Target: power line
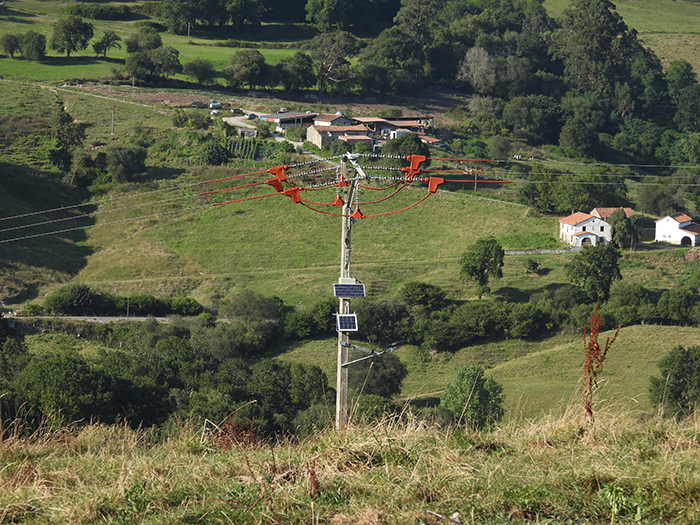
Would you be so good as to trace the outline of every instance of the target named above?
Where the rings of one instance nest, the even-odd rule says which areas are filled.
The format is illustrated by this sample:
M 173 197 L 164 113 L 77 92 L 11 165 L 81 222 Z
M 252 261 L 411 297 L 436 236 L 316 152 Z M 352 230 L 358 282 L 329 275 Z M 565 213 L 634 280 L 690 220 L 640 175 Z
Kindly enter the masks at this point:
M 32 223 L 30 224 L 3 229 L 0 229 L 0 233 L 1 233 L 50 224 L 91 217 L 99 215 L 132 209 L 180 200 L 194 196 L 198 194 L 191 194 L 189 195 L 183 196 L 157 201 L 153 201 L 125 207 L 108 210 L 98 211 L 52 220 Z
M 651 168 L 657 168 L 678 169 L 683 168 L 696 169 L 700 168 L 700 165 L 670 165 L 648 164 L 605 163 L 595 163 L 579 162 L 559 161 L 555 160 L 539 161 L 532 158 L 531 162 L 542 162 L 548 164 L 562 164 L 569 165 L 592 166 L 607 166 L 628 167 Z M 523 160 L 502 159 L 493 161 L 495 163 L 505 163 L 528 164 Z
M 210 205 L 202 205 L 182 209 L 163 212 L 131 218 L 127 218 L 103 223 L 95 226 L 104 226 L 121 223 L 143 219 L 178 213 L 210 207 Z M 31 235 L 9 239 L 4 240 L 0 240 L 0 244 L 29 239 L 53 235 L 80 230 L 90 227 L 91 226 L 81 226 L 83 227 L 78 227 L 48 232 L 39 234 Z M 88 215 L 83 216 L 88 218 Z
M 179 189 L 198 185 L 200 183 L 189 183 L 191 184 L 180 185 L 169 188 L 165 188 L 144 192 L 136 193 L 128 195 L 79 204 L 44 210 L 6 217 L 0 217 L 0 221 L 10 220 L 43 214 L 46 214 L 58 211 L 62 211 L 79 208 L 81 207 L 92 206 L 115 201 L 138 196 L 142 196 L 151 194 Z

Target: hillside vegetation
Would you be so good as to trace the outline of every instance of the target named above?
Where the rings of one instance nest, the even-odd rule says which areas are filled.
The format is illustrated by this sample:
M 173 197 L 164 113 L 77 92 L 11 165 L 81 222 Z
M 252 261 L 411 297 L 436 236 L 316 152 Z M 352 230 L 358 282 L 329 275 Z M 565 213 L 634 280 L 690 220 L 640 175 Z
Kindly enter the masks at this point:
M 682 524 L 700 521 L 697 502 L 698 420 L 674 418 L 670 398 L 692 414 L 697 396 L 682 364 L 659 380 L 659 365 L 678 346 L 700 356 L 700 260 L 698 251 L 651 242 L 655 219 L 674 212 L 700 215 L 700 127 L 697 38 L 700 4 L 661 0 L 612 4 L 606 0 L 528 2 L 349 0 L 339 10 L 331 0 L 100 2 L 8 0 L 0 15 L 0 299 L 20 316 L 0 324 L 0 523 L 232 523 L 365 525 L 469 523 Z M 445 149 L 429 147 L 411 132 L 385 141 L 374 157 L 365 143 L 353 147 L 370 178 L 357 199 L 366 215 L 352 225 L 351 275 L 367 286 L 367 298 L 351 300 L 359 322 L 350 359 L 390 349 L 392 353 L 353 364 L 349 371 L 351 422 L 344 431 L 332 431 L 338 344 L 332 283 L 337 282 L 342 241 L 338 208 L 324 207 L 343 192 L 337 164 L 349 145 L 340 140 L 321 151 L 305 140 L 305 129 L 290 129 L 287 142 L 266 123 L 231 111 L 270 113 L 280 110 L 435 119 L 427 133 L 444 141 Z M 559 218 L 603 206 L 634 208 L 627 235 L 579 253 L 559 242 Z M 584 341 L 594 310 L 602 316 L 601 344 L 621 327 L 592 389 L 592 417 L 586 417 L 582 392 Z M 474 382 L 460 414 L 441 395 L 467 369 L 488 377 L 490 401 Z M 430 157 L 419 177 L 462 177 L 431 194 L 421 179 L 394 190 L 408 161 L 418 154 Z M 309 198 L 297 205 L 267 180 L 279 165 Z M 487 284 L 471 268 L 484 246 L 503 264 L 491 269 Z M 83 31 L 106 48 L 71 46 L 71 37 Z M 650 396 L 650 378 L 674 386 L 667 398 Z M 466 411 L 494 401 L 487 425 Z M 215 98 L 222 104 L 219 114 L 190 104 Z M 490 183 L 472 183 L 475 169 Z M 66 22 L 82 29 L 60 34 Z
M 640 422 L 616 411 L 601 413 L 596 424 L 585 424 L 573 409 L 562 417 L 547 417 L 534 424 L 507 425 L 493 432 L 438 431 L 410 419 L 355 426 L 339 434 L 331 430 L 297 442 L 255 443 L 242 428 L 180 425 L 157 437 L 148 432 L 93 425 L 58 432 L 44 430 L 27 439 L 10 437 L 2 441 L 0 457 L 6 466 L 0 475 L 4 488 L 0 496 L 4 519 L 13 523 L 142 523 L 146 524 L 219 523 L 255 524 L 260 523 L 358 525 L 407 524 L 441 524 L 452 518 L 468 524 L 545 523 L 555 525 L 617 523 L 682 524 L 697 522 L 698 423 L 692 419 L 680 424 L 657 419 Z

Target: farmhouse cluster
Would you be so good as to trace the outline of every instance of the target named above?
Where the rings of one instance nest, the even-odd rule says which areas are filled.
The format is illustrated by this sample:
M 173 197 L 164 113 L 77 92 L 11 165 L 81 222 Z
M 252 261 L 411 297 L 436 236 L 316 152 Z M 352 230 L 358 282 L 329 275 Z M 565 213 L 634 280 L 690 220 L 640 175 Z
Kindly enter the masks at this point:
M 612 236 L 612 229 L 610 224 L 606 222 L 615 211 L 619 209 L 623 210 L 627 218 L 631 218 L 634 214 L 631 208 L 595 208 L 589 213 L 578 212 L 559 220 L 560 228 L 560 240 L 574 247 L 594 246 L 600 243 L 610 243 Z M 661 242 L 683 246 L 698 246 L 700 242 L 700 224 L 693 222 L 691 217 L 683 213 L 679 212 L 661 218 L 655 221 L 655 242 Z
M 421 141 L 432 146 L 442 147 L 442 142 L 425 134 L 434 128 L 434 119 L 430 117 L 400 117 L 388 119 L 377 117 L 362 117 L 350 118 L 345 116 L 340 112 L 333 114 L 306 112 L 279 112 L 272 114 L 259 116 L 260 120 L 274 124 L 277 132 L 285 133 L 287 129 L 302 126 L 306 127 L 307 140 L 320 149 L 328 147 L 332 142 L 339 140 L 347 143 L 349 148 L 358 143 L 364 143 L 371 149 L 382 146 L 386 140 L 397 138 L 406 133 L 415 133 Z

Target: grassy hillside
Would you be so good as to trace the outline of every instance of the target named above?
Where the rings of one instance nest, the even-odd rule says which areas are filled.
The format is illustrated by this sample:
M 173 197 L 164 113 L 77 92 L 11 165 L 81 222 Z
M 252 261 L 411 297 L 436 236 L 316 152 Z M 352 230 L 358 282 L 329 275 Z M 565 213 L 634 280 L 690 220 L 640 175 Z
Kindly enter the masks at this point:
M 0 471 L 0 507 L 7 523 L 56 524 L 132 523 L 165 525 L 186 523 L 251 525 L 261 523 L 353 525 L 435 525 L 447 523 L 452 515 L 465 523 L 489 525 L 546 523 L 551 525 L 621 523 L 680 524 L 696 523 L 700 516 L 697 498 L 698 482 L 697 421 L 673 422 L 654 419 L 641 422 L 618 412 L 599 413 L 596 425 L 588 424 L 572 413 L 540 422 L 509 425 L 494 432 L 474 433 L 427 427 L 413 420 L 354 426 L 344 432 L 324 431 L 300 442 L 256 443 L 235 428 L 183 424 L 158 437 L 148 432 L 92 425 L 79 429 L 44 430 L 26 438 L 11 436 L 0 443 L 0 457 L 6 467 Z
M 522 421 L 526 419 L 539 419 L 549 414 L 559 417 L 571 403 L 582 408 L 582 391 L 579 384 L 584 360 L 583 343 L 580 334 L 564 334 L 538 342 L 508 340 L 471 346 L 452 353 L 430 353 L 416 347 L 404 346 L 396 352 L 409 371 L 400 398 L 419 406 L 439 404 L 439 394 L 454 377 L 459 367 L 475 364 L 487 367 L 487 373 L 503 385 L 506 398 L 506 421 Z M 652 410 L 647 395 L 650 377 L 658 374 L 657 362 L 676 345 L 688 347 L 700 344 L 700 329 L 687 327 L 649 326 L 624 327 L 608 353 L 594 398 L 594 410 L 604 409 L 631 414 L 640 414 Z M 335 338 L 290 344 L 278 358 L 288 362 L 298 362 L 320 366 L 330 378 L 335 379 L 337 344 Z M 598 338 L 601 344 L 615 332 L 607 331 Z

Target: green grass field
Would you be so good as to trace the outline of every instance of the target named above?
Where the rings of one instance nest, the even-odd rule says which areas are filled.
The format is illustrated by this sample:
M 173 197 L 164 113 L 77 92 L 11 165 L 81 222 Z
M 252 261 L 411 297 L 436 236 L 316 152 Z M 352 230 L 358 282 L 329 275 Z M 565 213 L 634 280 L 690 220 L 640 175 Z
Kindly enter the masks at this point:
M 487 373 L 503 385 L 507 410 L 506 421 L 522 422 L 527 419 L 539 419 L 548 415 L 559 417 L 571 406 L 583 407 L 581 379 L 584 354 L 581 334 L 563 334 L 538 342 L 507 340 L 471 346 L 452 353 L 429 353 L 416 347 L 404 346 L 396 352 L 409 371 L 399 398 L 420 406 L 439 404 L 439 394 L 453 378 L 460 367 L 476 364 L 487 367 Z M 657 362 L 675 346 L 691 347 L 700 344 L 700 329 L 689 327 L 649 326 L 624 327 L 607 355 L 594 397 L 594 409 L 638 415 L 649 413 L 651 407 L 648 397 L 649 377 L 658 374 Z M 278 358 L 286 362 L 298 362 L 320 366 L 334 382 L 336 375 L 337 339 L 329 338 L 299 343 L 291 343 Z M 614 330 L 600 334 L 599 342 L 604 345 L 605 339 L 614 337 Z

